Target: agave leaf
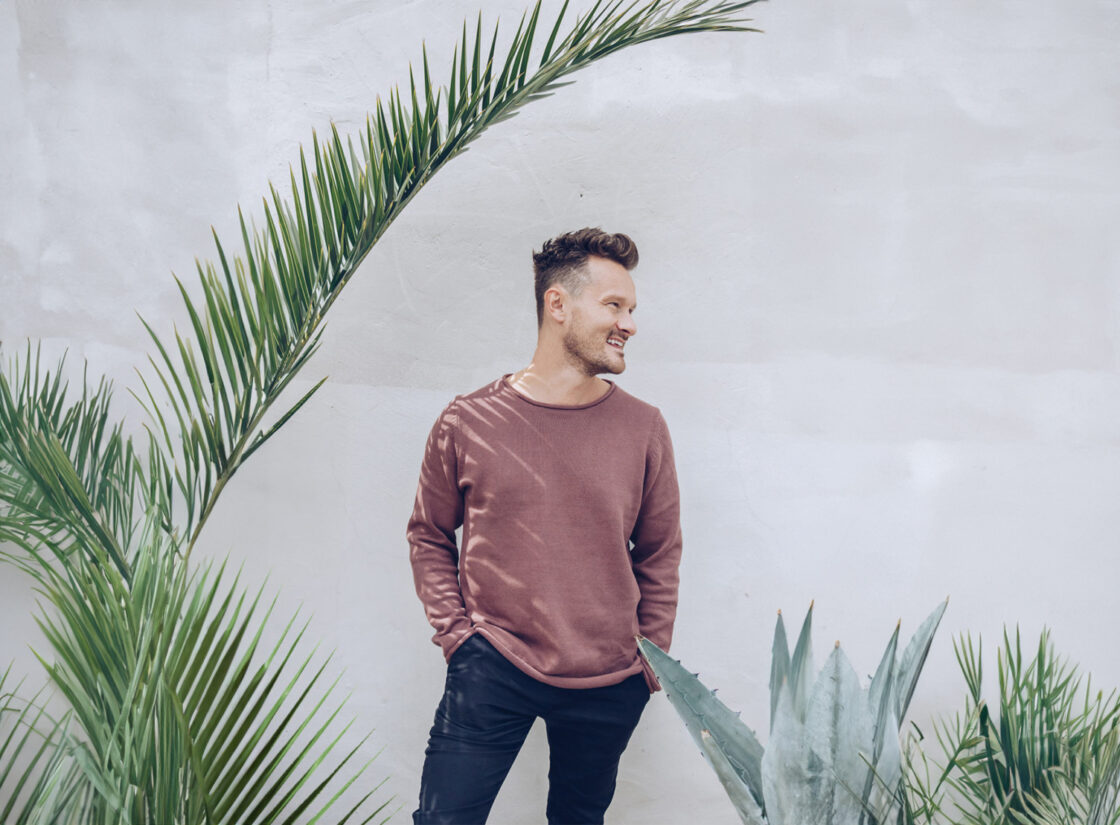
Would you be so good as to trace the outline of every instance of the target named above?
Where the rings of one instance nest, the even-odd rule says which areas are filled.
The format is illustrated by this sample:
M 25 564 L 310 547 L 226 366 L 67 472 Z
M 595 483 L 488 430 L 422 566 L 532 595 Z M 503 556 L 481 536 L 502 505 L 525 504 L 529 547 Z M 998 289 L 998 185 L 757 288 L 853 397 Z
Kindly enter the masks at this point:
M 784 689 L 787 689 L 790 678 L 790 652 L 782 614 L 779 610 L 775 629 L 772 647 L 771 669 L 769 686 L 770 692 L 770 728 L 772 732 L 780 695 Z
M 894 751 L 898 752 L 898 723 L 894 716 L 895 700 L 895 662 L 900 626 L 900 621 L 896 626 L 870 684 L 868 697 L 869 709 L 874 719 L 873 750 L 870 756 L 871 763 L 878 768 L 885 747 L 893 743 Z M 883 779 L 876 771 L 868 774 L 860 797 L 866 805 L 873 793 L 873 783 L 878 779 Z M 896 786 L 898 777 L 896 776 L 891 787 Z
M 811 792 L 806 796 L 813 801 L 812 816 L 801 822 L 857 822 L 862 811 L 859 796 L 869 770 L 867 762 L 873 749 L 873 719 L 857 674 L 837 644 L 823 667 L 812 689 L 806 721 L 806 734 L 816 763 L 805 766 Z
M 877 751 L 874 761 L 869 764 L 863 789 L 859 799 L 862 808 L 861 823 L 880 823 L 893 822 L 898 815 L 900 805 L 901 781 L 903 776 L 901 743 L 897 732 L 899 727 L 890 709 L 881 730 L 876 729 L 874 745 Z
M 896 660 L 896 656 L 901 622 L 898 622 L 894 630 L 870 684 L 869 691 L 869 700 L 871 708 L 876 715 L 876 725 L 877 731 L 881 726 L 879 722 L 895 709 Z
M 769 742 L 761 761 L 761 777 L 768 825 L 802 825 L 813 820 L 803 818 L 813 808 L 807 804 L 810 791 L 806 772 L 809 765 L 815 763 L 808 738 L 805 734 L 805 724 L 793 711 L 791 694 L 784 690 L 779 698 Z
M 701 733 L 706 730 L 732 767 L 735 773 L 749 789 L 759 807 L 765 807 L 762 792 L 761 764 L 763 749 L 753 732 L 696 677 L 649 640 L 640 637 L 639 649 L 648 662 L 699 748 L 705 752 Z
M 639 647 L 650 662 L 674 705 L 711 763 L 744 822 L 771 825 L 911 825 L 914 821 L 902 784 L 902 750 L 898 735 L 899 722 L 895 714 L 898 628 L 893 631 L 870 686 L 865 690 L 838 643 L 815 679 L 811 669 L 811 620 L 813 608 L 810 604 L 793 656 L 789 654 L 783 619 L 779 613 L 773 647 L 770 741 L 759 763 L 759 784 L 746 774 L 720 738 L 718 726 L 709 723 L 728 711 L 691 673 L 643 639 Z M 906 674 L 909 682 L 915 678 L 929 641 L 941 612 L 935 611 L 917 642 L 910 645 L 912 659 L 919 664 Z M 745 804 L 744 789 L 753 804 Z M 743 725 L 735 718 L 736 733 Z
M 770 741 L 762 761 L 766 813 L 769 825 L 804 825 L 808 823 L 835 823 L 839 825 L 892 821 L 898 814 L 898 788 L 901 777 L 901 754 L 892 710 L 888 712 L 883 740 L 876 758 L 875 718 L 867 691 L 861 688 L 858 677 L 840 648 L 836 646 L 813 684 L 804 719 L 794 711 L 791 695 L 782 694 Z
M 811 636 L 813 606 L 811 602 L 804 620 L 792 656 L 790 666 L 790 687 L 793 711 L 797 714 L 799 719 L 804 720 L 808 706 L 808 700 L 814 677 L 814 671 Z
M 899 723 L 904 719 L 937 629 L 948 605 L 947 598 L 926 619 L 914 634 L 904 651 L 899 663 L 895 679 L 897 694 L 895 709 L 895 715 Z
M 767 825 L 765 818 L 750 789 L 735 770 L 708 730 L 701 730 L 701 746 L 721 783 L 736 809 L 744 825 Z

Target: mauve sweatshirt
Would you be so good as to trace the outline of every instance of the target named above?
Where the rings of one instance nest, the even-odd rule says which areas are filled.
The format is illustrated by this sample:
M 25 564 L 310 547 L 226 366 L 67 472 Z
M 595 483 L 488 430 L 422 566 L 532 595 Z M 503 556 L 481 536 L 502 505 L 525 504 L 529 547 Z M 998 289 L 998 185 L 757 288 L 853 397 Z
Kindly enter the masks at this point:
M 477 391 L 454 399 L 437 419 L 426 444 L 416 501 L 407 531 L 416 588 L 446 659 L 472 634 L 480 633 L 515 666 L 541 682 L 565 688 L 591 688 L 618 683 L 634 673 L 645 672 L 652 689 L 657 686 L 637 653 L 635 637 L 639 633 L 668 650 L 676 611 L 681 540 L 678 488 L 668 428 L 658 409 L 612 385 L 603 397 L 586 405 L 562 406 L 538 403 L 514 391 L 504 377 Z M 461 545 L 456 543 L 456 530 L 462 526 Z

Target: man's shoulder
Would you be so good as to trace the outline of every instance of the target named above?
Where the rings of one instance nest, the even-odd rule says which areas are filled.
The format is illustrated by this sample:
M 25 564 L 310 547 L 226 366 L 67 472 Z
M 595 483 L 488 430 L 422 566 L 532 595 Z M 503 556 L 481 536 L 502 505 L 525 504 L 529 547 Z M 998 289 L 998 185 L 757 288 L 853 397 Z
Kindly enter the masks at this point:
M 672 450 L 672 440 L 667 421 L 658 407 L 624 391 L 615 385 L 610 397 L 615 401 L 614 416 L 617 420 L 626 422 L 626 428 L 630 438 L 645 444 L 645 449 L 656 455 L 661 455 Z
M 611 394 L 611 400 L 617 407 L 624 408 L 629 415 L 637 414 L 647 417 L 661 417 L 661 412 L 658 407 L 629 393 L 616 384 Z
M 446 407 L 446 412 L 454 412 L 473 407 L 492 399 L 503 393 L 503 386 L 506 382 L 505 375 L 473 391 L 456 395 Z

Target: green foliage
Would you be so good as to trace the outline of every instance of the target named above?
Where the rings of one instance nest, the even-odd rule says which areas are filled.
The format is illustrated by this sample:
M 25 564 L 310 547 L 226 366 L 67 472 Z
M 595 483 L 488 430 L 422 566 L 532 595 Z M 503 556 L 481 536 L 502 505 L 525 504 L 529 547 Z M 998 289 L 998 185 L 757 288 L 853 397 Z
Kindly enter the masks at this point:
M 953 645 L 967 688 L 965 707 L 953 717 L 936 723 L 934 729 L 945 759 L 935 765 L 918 750 L 918 740 L 911 742 L 907 775 L 911 822 L 951 822 L 963 825 L 1112 825 L 1120 820 L 1120 696 L 1094 691 L 1087 679 L 1084 686 L 1076 668 L 1058 657 L 1045 630 L 1041 635 L 1032 660 L 1026 660 L 1018 630 L 1013 639 L 1005 632 L 997 657 L 998 709 L 996 715 L 983 697 L 983 648 L 964 635 Z
M 144 473 L 131 440 L 122 436 L 122 423 L 111 423 L 111 386 L 103 379 L 93 388 L 83 375 L 81 395 L 71 403 L 61 363 L 53 373 L 43 368 L 39 353 L 28 348 L 24 359 L 12 358 L 5 373 L 0 373 L 0 542 L 51 546 L 65 559 L 75 552 L 95 562 L 103 557 L 127 580 L 130 576 L 127 557 L 137 535 L 136 509 L 146 494 Z
M 378 239 L 431 176 L 489 127 L 513 116 L 522 106 L 553 93 L 568 74 L 628 46 L 690 32 L 747 31 L 737 14 L 756 1 L 666 0 L 638 2 L 598 2 L 564 31 L 566 3 L 540 45 L 539 4 L 523 17 L 503 59 L 496 57 L 498 34 L 464 28 L 446 87 L 433 84 L 427 54 L 403 94 L 398 88 L 377 104 L 356 144 L 333 129 L 325 141 L 315 137 L 290 176 L 290 199 L 273 189 L 262 205 L 261 227 L 241 216 L 241 255 L 230 255 L 215 235 L 217 262 L 198 262 L 198 293 L 179 283 L 190 330 L 168 336 L 144 322 L 156 348 L 136 395 L 150 416 L 145 436 L 134 441 L 112 414 L 112 387 L 103 380 L 69 392 L 62 363 L 46 370 L 32 347 L 0 370 L 0 557 L 32 577 L 48 608 L 38 619 L 51 650 L 37 652 L 54 689 L 69 708 L 57 722 L 33 702 L 0 690 L 0 820 L 17 823 L 126 823 L 130 824 L 317 822 L 367 767 L 350 765 L 361 743 L 337 753 L 348 726 L 339 717 L 342 702 L 325 681 L 326 660 L 301 650 L 304 629 L 292 617 L 271 650 L 260 645 L 272 611 L 220 568 L 190 566 L 190 554 L 219 497 L 238 469 L 308 401 L 322 381 L 284 409 L 273 408 L 318 347 L 326 314 Z M 385 803 L 371 802 L 375 787 L 335 821 L 368 822 L 384 814 Z
M 8 544 L 2 555 L 28 573 L 52 610 L 37 619 L 53 655 L 39 654 L 54 689 L 68 705 L 65 727 L 25 703 L 16 722 L 23 746 L 0 752 L 0 774 L 20 776 L 7 800 L 8 821 L 106 823 L 291 822 L 304 813 L 319 814 L 333 801 L 322 783 L 308 785 L 317 766 L 331 755 L 344 728 L 322 741 L 338 712 L 331 686 L 320 685 L 324 664 L 296 651 L 302 632 L 285 631 L 272 651 L 257 650 L 268 615 L 258 615 L 259 593 L 252 599 L 205 567 L 193 572 L 181 561 L 174 539 L 161 529 L 158 507 L 147 508 L 146 474 L 129 440 L 107 424 L 111 388 L 104 383 L 67 405 L 65 383 L 33 362 L 16 360 L 0 378 L 0 426 L 9 437 L 1 440 L 0 537 Z M 346 785 L 365 770 L 362 765 L 343 778 Z M 336 774 L 350 759 L 344 753 L 331 770 Z M 26 742 L 40 742 L 32 759 Z
M 0 821 L 12 825 L 54 821 L 58 811 L 65 809 L 68 801 L 68 791 L 74 786 L 67 775 L 59 744 L 66 730 L 67 718 L 53 719 L 39 703 L 41 692 L 28 701 L 20 700 L 16 695 L 21 685 L 10 686 L 10 667 L 0 675 Z
M 770 679 L 771 710 L 769 745 L 764 749 L 753 732 L 692 674 L 645 638 L 639 645 L 681 718 L 717 774 L 745 825 L 802 825 L 827 822 L 836 825 L 877 825 L 898 820 L 901 810 L 901 760 L 898 733 L 947 601 L 929 616 L 899 656 L 897 625 L 868 688 L 864 689 L 838 644 L 814 680 L 811 645 L 812 606 L 808 612 L 791 655 L 781 613 L 775 629 Z

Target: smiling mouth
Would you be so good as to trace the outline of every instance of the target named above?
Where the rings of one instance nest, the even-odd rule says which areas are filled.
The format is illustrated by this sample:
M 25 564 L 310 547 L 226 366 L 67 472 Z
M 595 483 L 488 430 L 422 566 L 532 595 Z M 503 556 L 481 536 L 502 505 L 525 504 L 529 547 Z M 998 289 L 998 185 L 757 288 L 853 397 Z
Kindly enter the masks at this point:
M 616 336 L 612 336 L 607 339 L 607 344 L 621 352 L 626 344 L 626 340 Z

